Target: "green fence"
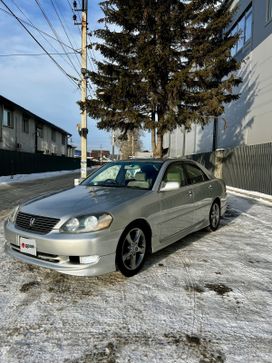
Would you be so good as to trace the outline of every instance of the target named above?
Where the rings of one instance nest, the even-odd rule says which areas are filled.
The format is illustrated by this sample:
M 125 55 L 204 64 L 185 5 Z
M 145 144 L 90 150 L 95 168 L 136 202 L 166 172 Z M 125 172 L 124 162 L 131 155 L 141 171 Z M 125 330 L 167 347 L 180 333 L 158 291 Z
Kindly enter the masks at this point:
M 75 158 L 71 158 L 63 156 L 55 156 L 39 154 L 21 152 L 5 150 L 0 150 L 0 176 L 20 174 L 24 174 L 44 172 L 52 171 L 69 170 L 74 170 L 80 168 L 80 159 Z

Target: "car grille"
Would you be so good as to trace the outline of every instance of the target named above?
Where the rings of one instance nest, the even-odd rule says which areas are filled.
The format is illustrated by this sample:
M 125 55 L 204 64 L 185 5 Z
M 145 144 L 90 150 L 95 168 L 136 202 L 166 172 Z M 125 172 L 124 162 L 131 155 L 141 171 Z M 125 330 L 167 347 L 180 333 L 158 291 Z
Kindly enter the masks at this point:
M 21 229 L 28 231 L 35 232 L 41 234 L 46 234 L 50 232 L 59 221 L 59 219 L 40 216 L 33 215 L 20 212 L 19 212 L 16 218 L 16 227 L 18 227 Z

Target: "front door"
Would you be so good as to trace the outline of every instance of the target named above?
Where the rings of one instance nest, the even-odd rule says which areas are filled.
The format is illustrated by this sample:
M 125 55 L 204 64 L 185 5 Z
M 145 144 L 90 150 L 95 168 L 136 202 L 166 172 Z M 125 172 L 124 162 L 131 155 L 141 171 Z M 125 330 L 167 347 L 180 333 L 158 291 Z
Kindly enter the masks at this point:
M 184 235 L 188 233 L 194 222 L 194 198 L 191 186 L 188 184 L 182 163 L 177 162 L 170 165 L 166 171 L 162 183 L 173 182 L 179 183 L 179 190 L 160 192 L 160 242 L 163 244 L 167 244 L 176 241 Z

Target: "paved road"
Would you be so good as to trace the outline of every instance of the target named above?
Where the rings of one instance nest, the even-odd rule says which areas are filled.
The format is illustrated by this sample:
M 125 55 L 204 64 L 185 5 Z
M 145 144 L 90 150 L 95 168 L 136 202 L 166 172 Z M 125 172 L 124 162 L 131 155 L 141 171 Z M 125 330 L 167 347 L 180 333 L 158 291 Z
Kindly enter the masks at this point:
M 0 220 L 6 217 L 9 213 L 12 208 L 21 203 L 25 201 L 33 198 L 42 194 L 72 187 L 74 182 L 74 179 L 79 177 L 79 175 L 73 173 L 51 178 L 46 178 L 41 180 L 37 180 L 21 183 L 15 183 L 8 185 L 0 185 Z

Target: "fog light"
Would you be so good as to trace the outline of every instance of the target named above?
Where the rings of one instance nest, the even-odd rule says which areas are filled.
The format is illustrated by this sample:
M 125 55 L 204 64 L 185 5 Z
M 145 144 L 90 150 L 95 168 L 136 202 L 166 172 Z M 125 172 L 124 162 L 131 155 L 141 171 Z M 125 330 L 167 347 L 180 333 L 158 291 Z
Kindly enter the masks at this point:
M 81 256 L 80 258 L 79 256 L 80 264 L 93 264 L 98 263 L 99 259 L 99 256 Z

